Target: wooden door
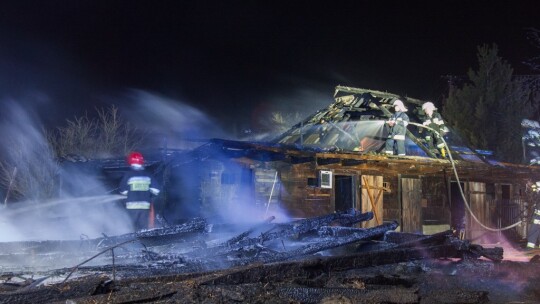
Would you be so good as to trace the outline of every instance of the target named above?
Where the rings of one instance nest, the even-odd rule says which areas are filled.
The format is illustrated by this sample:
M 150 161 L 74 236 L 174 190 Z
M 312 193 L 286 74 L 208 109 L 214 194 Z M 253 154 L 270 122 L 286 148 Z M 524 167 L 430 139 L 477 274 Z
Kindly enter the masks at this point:
M 470 208 L 472 212 L 479 221 L 483 224 L 489 227 L 488 218 L 488 208 L 486 200 L 486 187 L 485 183 L 477 182 L 468 182 L 469 190 L 468 192 Z M 465 238 L 473 241 L 481 238 L 487 231 L 471 216 L 470 212 L 466 209 L 465 213 L 466 217 Z
M 402 232 L 419 233 L 423 233 L 422 207 L 421 198 L 422 198 L 421 181 L 419 178 L 401 178 L 401 183 L 402 217 L 401 230 Z
M 372 220 L 362 223 L 362 228 L 367 228 L 377 226 L 383 224 L 383 177 L 381 176 L 361 175 L 361 207 L 360 209 L 363 213 L 371 211 L 374 213 L 374 217 Z

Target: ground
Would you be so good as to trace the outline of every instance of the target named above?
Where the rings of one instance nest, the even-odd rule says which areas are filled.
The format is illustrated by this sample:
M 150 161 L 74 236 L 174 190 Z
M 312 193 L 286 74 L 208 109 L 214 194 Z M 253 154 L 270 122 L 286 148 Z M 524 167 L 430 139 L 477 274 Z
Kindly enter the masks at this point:
M 298 270 L 294 270 L 295 262 L 277 263 L 270 266 L 252 265 L 219 271 L 198 273 L 145 276 L 138 275 L 112 281 L 110 272 L 91 273 L 65 284 L 61 283 L 9 292 L 5 286 L 0 296 L 1 303 L 33 303 L 48 302 L 69 303 L 540 303 L 540 264 L 534 262 L 538 256 L 531 262 L 504 261 L 497 263 L 482 259 L 426 259 L 375 266 L 333 271 L 325 268 L 324 257 L 298 262 L 302 264 Z M 122 271 L 118 270 L 117 275 L 122 275 Z

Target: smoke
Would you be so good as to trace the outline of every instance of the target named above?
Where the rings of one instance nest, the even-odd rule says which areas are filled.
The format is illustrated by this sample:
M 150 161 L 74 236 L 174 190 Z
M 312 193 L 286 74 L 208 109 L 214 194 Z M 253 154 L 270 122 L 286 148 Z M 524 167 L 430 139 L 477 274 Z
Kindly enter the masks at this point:
M 271 216 L 275 216 L 277 221 L 288 219 L 283 211 L 279 210 L 277 198 L 280 184 L 279 177 L 275 182 L 275 191 L 269 206 L 268 201 L 256 200 L 253 194 L 253 185 L 246 172 L 252 170 L 228 160 L 227 156 L 214 155 L 211 160 L 189 159 L 190 156 L 181 154 L 170 164 L 171 170 L 167 178 L 167 198 L 166 205 L 156 211 L 171 224 L 176 224 L 193 217 L 202 216 L 212 221 L 243 224 L 258 223 Z M 122 115 L 133 126 L 146 133 L 145 149 L 151 150 L 159 148 L 175 149 L 189 151 L 207 143 L 210 138 L 229 138 L 234 136 L 226 133 L 220 125 L 210 116 L 186 102 L 144 90 L 132 89 L 125 95 L 120 110 Z M 264 186 L 271 187 L 273 182 Z
M 283 112 L 298 112 L 302 118 L 310 115 L 321 109 L 326 107 L 333 102 L 333 91 L 331 90 L 313 89 L 321 86 L 314 86 L 314 88 L 301 87 L 293 90 L 290 93 L 277 95 L 271 98 L 271 105 L 277 110 Z
M 225 137 L 226 135 L 220 125 L 213 120 L 208 115 L 197 109 L 187 104 L 177 100 L 142 90 L 137 90 L 133 89 L 127 97 L 128 101 L 122 111 L 133 126 L 146 132 L 149 143 L 155 147 L 164 146 L 171 148 L 193 148 L 213 137 Z
M 270 140 L 286 131 L 294 125 L 304 120 L 309 116 L 326 107 L 333 102 L 333 91 L 325 86 L 315 85 L 312 87 L 299 86 L 285 92 L 272 93 L 267 99 L 258 103 L 251 112 L 249 122 L 249 127 L 246 126 L 244 140 L 254 140 L 261 141 Z
M 45 240 L 79 239 L 83 235 L 87 237 L 98 237 L 105 233 L 129 232 L 130 223 L 114 200 L 101 198 L 85 199 L 80 194 L 91 187 L 92 193 L 107 194 L 107 190 L 95 175 L 93 178 L 64 170 L 54 158 L 47 141 L 43 126 L 38 115 L 14 100 L 2 100 L 2 122 L 0 126 L 0 135 L 3 139 L 3 144 L 0 149 L 2 171 L 2 187 L 5 191 L 6 209 L 0 215 L 0 241 Z M 71 187 L 67 187 L 62 191 L 62 180 L 70 182 Z

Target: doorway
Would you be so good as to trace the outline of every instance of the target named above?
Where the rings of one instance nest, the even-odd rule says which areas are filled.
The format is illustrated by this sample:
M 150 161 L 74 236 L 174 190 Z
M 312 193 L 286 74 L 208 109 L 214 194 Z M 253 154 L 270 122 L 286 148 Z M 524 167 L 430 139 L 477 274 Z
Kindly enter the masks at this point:
M 463 183 L 458 184 L 457 182 L 451 182 L 450 189 L 450 194 L 451 216 L 451 228 L 459 231 L 465 229 L 466 221 L 464 200 L 463 199 L 460 191 L 459 186 L 460 185 L 464 193 L 466 193 L 465 188 L 465 184 Z
M 334 180 L 334 192 L 335 212 L 344 212 L 350 210 L 356 206 L 356 202 L 355 200 L 356 196 L 354 184 L 354 177 L 346 175 L 335 175 Z

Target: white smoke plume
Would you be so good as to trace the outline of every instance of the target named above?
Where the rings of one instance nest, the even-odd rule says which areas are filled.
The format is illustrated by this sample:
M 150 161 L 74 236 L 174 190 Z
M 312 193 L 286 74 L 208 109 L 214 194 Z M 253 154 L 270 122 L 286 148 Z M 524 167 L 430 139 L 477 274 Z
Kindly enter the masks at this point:
M 151 145 L 155 148 L 166 145 L 169 148 L 194 148 L 210 138 L 218 137 L 220 138 L 228 136 L 222 131 L 222 127 L 208 115 L 194 107 L 184 102 L 146 91 L 133 89 L 127 97 L 128 104 L 121 109 L 133 126 L 144 131 Z
M 0 152 L 5 174 L 16 171 L 16 189 L 5 187 L 3 200 L 5 209 L 0 216 L 0 241 L 47 240 L 79 239 L 83 235 L 87 237 L 98 237 L 105 233 L 129 232 L 129 221 L 115 201 L 104 197 L 89 199 L 79 194 L 92 187 L 92 193 L 108 194 L 106 189 L 96 177 L 69 176 L 61 167 L 50 151 L 43 127 L 38 116 L 14 100 L 2 100 L 3 111 L 0 132 L 4 142 Z M 68 180 L 77 192 L 62 191 L 62 180 Z M 9 194 L 19 202 L 13 202 L 8 196 Z M 15 195 L 18 190 L 20 195 Z

